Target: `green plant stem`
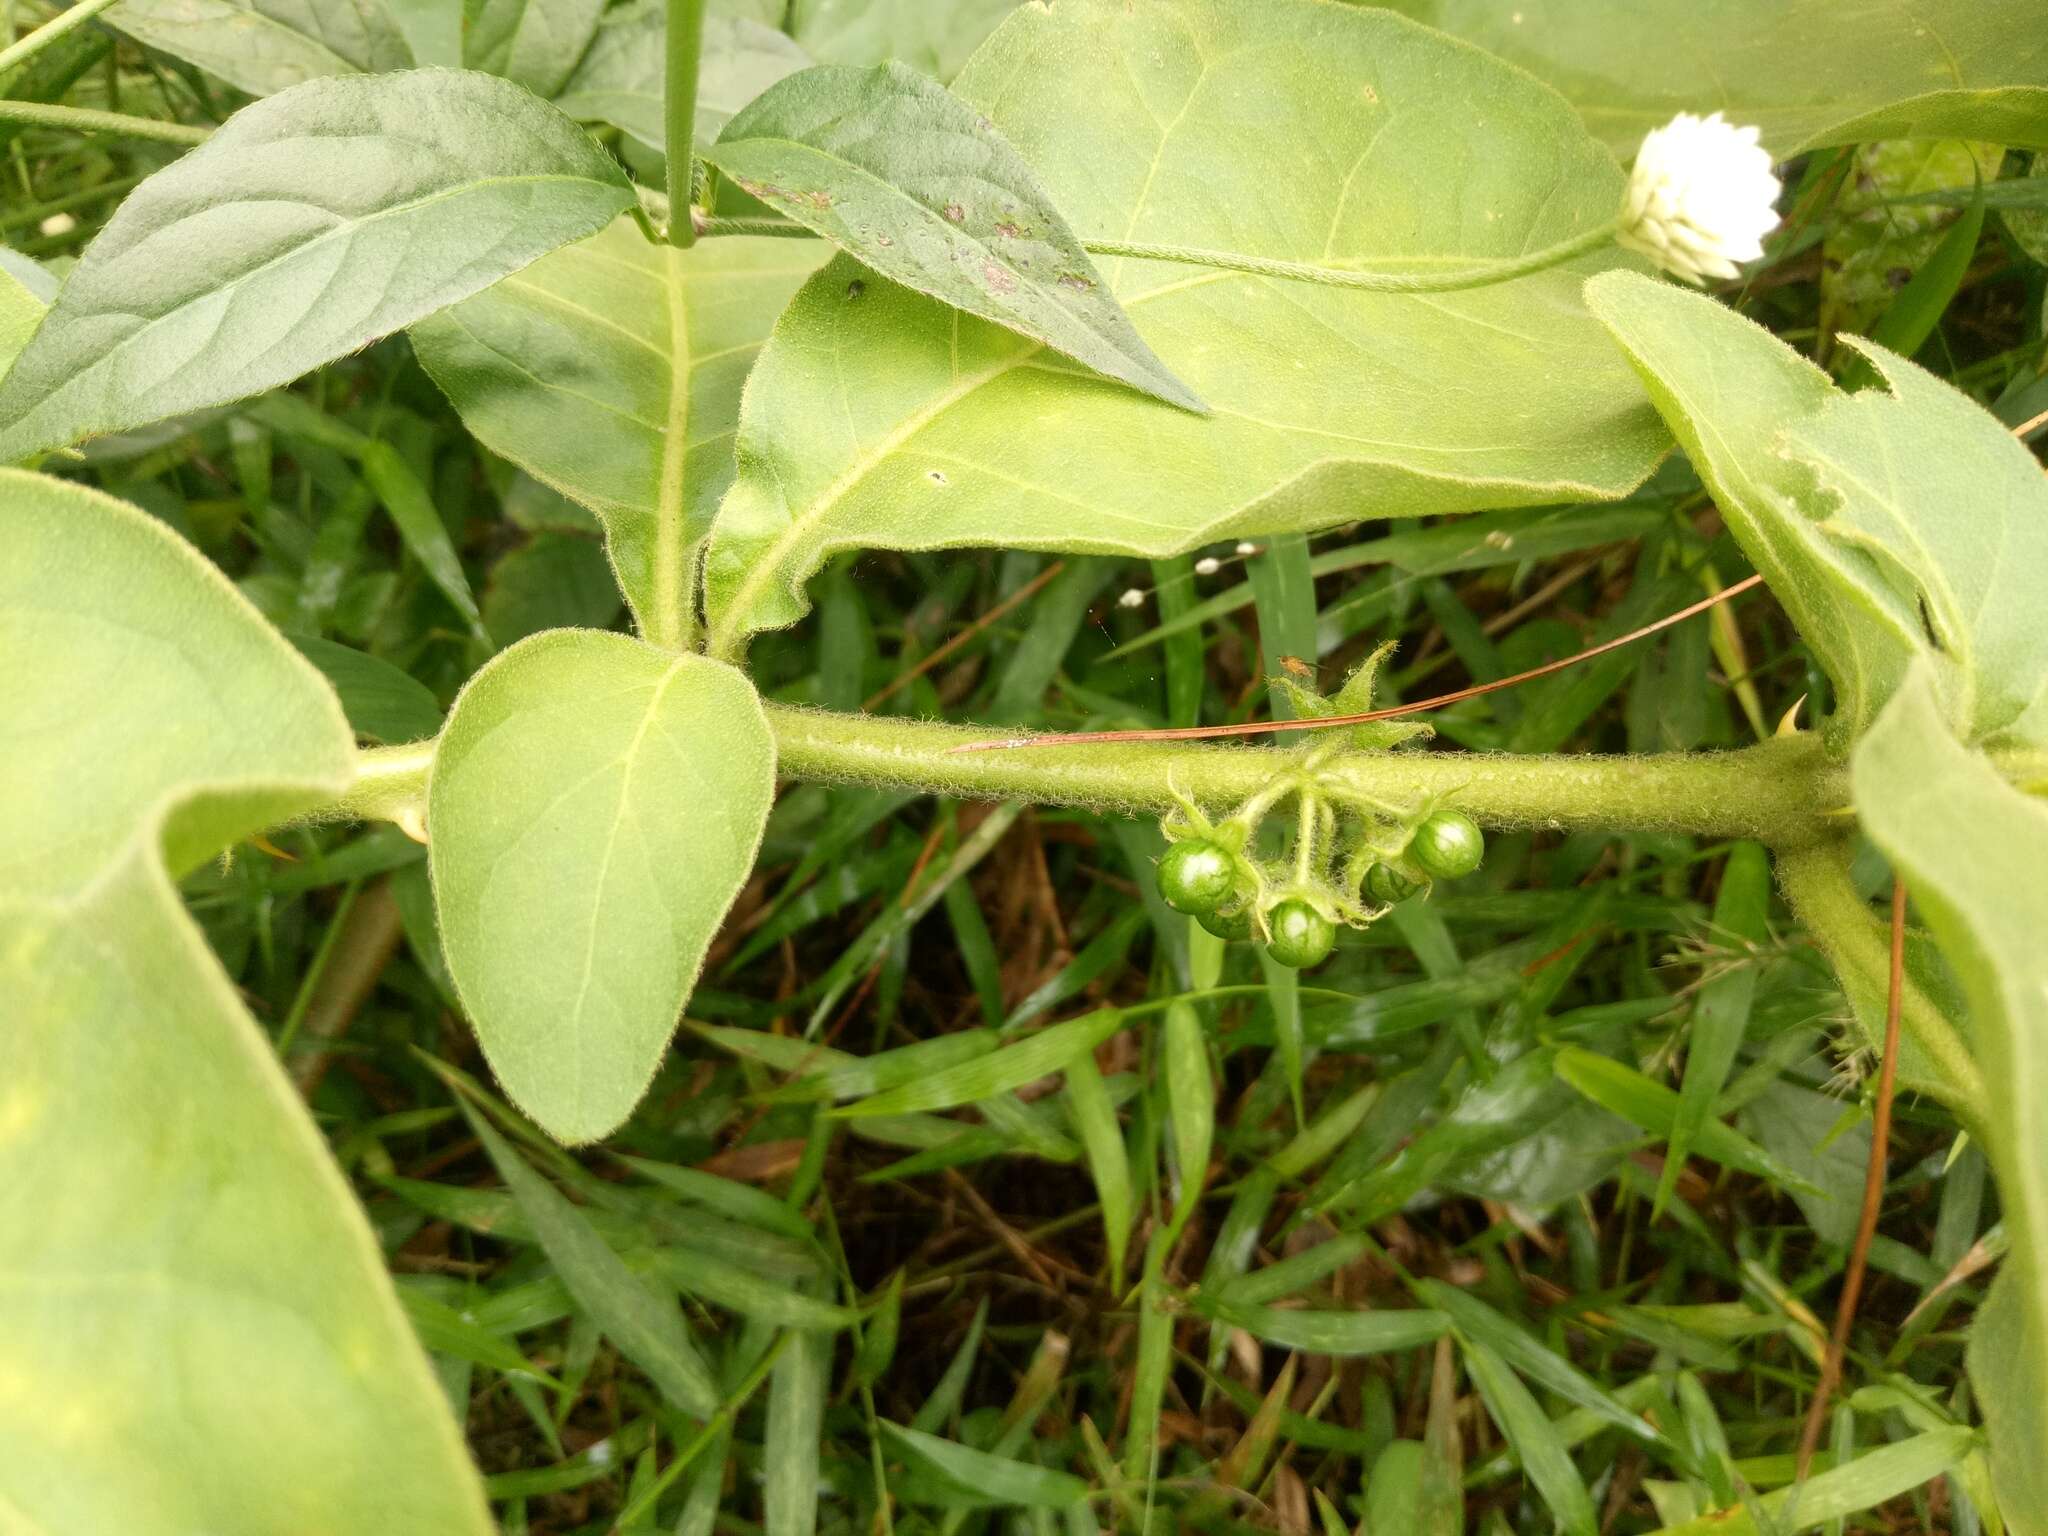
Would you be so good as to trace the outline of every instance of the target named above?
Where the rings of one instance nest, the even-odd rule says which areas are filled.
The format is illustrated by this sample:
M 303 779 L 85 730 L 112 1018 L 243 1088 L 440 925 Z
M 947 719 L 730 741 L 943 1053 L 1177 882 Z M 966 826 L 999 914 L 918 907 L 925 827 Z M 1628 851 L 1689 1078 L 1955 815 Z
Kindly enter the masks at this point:
M 1457 291 L 1500 283 L 1561 264 L 1611 243 L 1618 225 L 1612 221 L 1552 245 L 1518 257 L 1468 265 L 1437 273 L 1398 273 L 1349 269 L 1260 257 L 1236 252 L 1125 241 L 1083 240 L 1084 247 L 1092 254 L 1183 263 L 1355 290 L 1386 293 L 1428 293 Z
M 88 133 L 105 133 L 190 146 L 202 143 L 210 136 L 211 129 L 114 113 L 21 101 L 0 100 L 0 121 L 11 121 Z
M 1776 869 L 1779 884 L 1793 910 L 1842 979 L 1845 989 L 1883 1001 L 1888 991 L 1890 962 L 1888 925 L 1880 922 L 1851 880 L 1851 846 L 1845 838 L 1837 837 L 1777 852 Z M 1967 1043 L 1909 973 L 1903 985 L 1901 1023 L 1934 1075 L 1912 1070 L 1912 1060 L 1901 1062 L 1900 1086 L 1934 1094 L 1976 1130 L 1981 1132 L 1986 1093 L 1981 1073 Z
M 703 0 L 667 0 L 664 114 L 667 193 L 670 211 L 666 232 L 670 245 L 686 249 L 695 242 L 696 230 L 691 213 L 694 167 L 693 140 L 703 17 Z
M 1442 795 L 1491 828 L 1659 830 L 1713 838 L 1751 837 L 1784 848 L 1827 837 L 1847 799 L 1846 779 L 1809 734 L 1733 751 L 1622 756 L 1346 752 L 1331 756 L 1322 770 L 1325 783 L 1402 805 Z M 1176 791 L 1211 809 L 1228 810 L 1300 766 L 1302 753 L 1286 749 L 1177 743 L 1144 743 L 962 753 L 953 748 L 989 739 L 988 728 L 821 711 L 770 703 L 766 711 L 776 738 L 780 773 L 787 779 L 861 784 L 970 798 L 1031 801 L 1148 814 L 1170 812 Z M 420 806 L 434 745 L 422 743 L 364 753 L 359 780 L 325 815 L 393 819 Z
M 78 0 L 78 2 L 0 51 L 0 77 L 73 30 L 109 8 L 117 0 Z
M 1083 240 L 1084 248 L 1095 255 L 1175 262 L 1363 291 L 1391 293 L 1426 293 L 1458 291 L 1499 283 L 1562 264 L 1611 243 L 1618 225 L 1610 222 L 1537 251 L 1505 260 L 1468 264 L 1443 272 L 1399 273 L 1351 269 L 1261 257 L 1226 250 L 1095 239 Z M 814 232 L 802 224 L 770 216 L 699 219 L 696 232 L 705 236 L 765 236 L 815 239 Z

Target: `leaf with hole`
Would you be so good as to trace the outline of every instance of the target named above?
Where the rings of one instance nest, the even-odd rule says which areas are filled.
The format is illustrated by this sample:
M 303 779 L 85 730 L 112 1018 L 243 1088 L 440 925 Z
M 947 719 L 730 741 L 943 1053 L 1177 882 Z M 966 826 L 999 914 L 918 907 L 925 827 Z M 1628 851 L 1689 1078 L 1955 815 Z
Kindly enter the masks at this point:
M 0 385 L 0 461 L 266 391 L 463 298 L 554 248 L 598 230 L 633 201 L 618 164 L 566 117 L 508 82 L 473 73 L 425 70 L 311 81 L 244 108 L 206 142 L 132 191 L 73 268 L 48 316 Z
M 1625 365 L 1580 304 L 1585 273 L 1634 260 L 1612 250 L 1511 282 L 1449 294 L 1368 293 L 1183 264 L 1122 259 L 1101 264 L 1106 286 L 1167 368 L 1212 409 L 1208 417 L 1175 411 L 1081 371 L 1054 351 L 837 260 L 799 293 L 754 372 L 741 422 L 738 479 L 721 507 L 708 576 L 709 605 L 722 648 L 801 616 L 803 582 L 835 551 L 868 546 L 919 549 L 993 544 L 1158 557 L 1225 537 L 1316 529 L 1356 518 L 1364 506 L 1386 517 L 1619 496 L 1647 475 L 1668 442 Z M 1524 254 L 1604 226 L 1622 201 L 1622 174 L 1555 95 L 1481 55 L 1384 13 L 1292 0 L 1248 8 L 1216 0 L 1068 0 L 1015 11 L 954 83 L 959 100 L 989 118 L 1079 236 L 1227 249 L 1273 258 L 1426 273 Z M 1303 151 L 1275 158 L 1260 147 L 1283 138 Z M 1446 111 L 1446 102 L 1477 100 L 1486 112 Z
M 758 698 L 742 675 L 700 656 L 661 652 L 619 635 L 553 630 L 504 651 L 473 678 L 456 702 L 437 749 L 428 795 L 431 864 L 447 961 L 491 1067 L 513 1100 L 560 1141 L 591 1141 L 615 1129 L 643 1094 L 695 983 L 706 948 L 752 865 L 773 791 L 774 748 Z

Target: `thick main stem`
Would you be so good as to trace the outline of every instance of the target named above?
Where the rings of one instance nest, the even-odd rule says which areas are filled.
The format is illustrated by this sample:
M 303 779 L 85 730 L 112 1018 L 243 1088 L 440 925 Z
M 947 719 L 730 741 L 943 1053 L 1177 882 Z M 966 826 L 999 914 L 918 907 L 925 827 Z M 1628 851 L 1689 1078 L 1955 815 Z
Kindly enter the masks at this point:
M 692 214 L 694 166 L 693 144 L 704 0 L 667 0 L 664 117 L 667 192 L 669 207 L 667 235 L 670 245 L 688 249 L 695 241 L 695 229 Z
M 1493 827 L 1609 827 L 1618 830 L 1662 830 L 1718 838 L 1748 837 L 1779 845 L 1803 843 L 1827 833 L 1827 807 L 1846 803 L 1846 786 L 1815 738 L 1802 735 L 1732 752 L 1617 757 L 1360 751 L 1333 755 L 1321 771 L 1338 786 L 1398 803 L 1446 794 L 1476 819 Z M 867 784 L 970 797 L 1031 800 L 1148 813 L 1170 811 L 1176 791 L 1210 808 L 1228 809 L 1300 763 L 1300 751 L 1276 748 L 1140 743 L 961 753 L 952 748 L 989 739 L 986 728 L 768 706 L 784 777 Z

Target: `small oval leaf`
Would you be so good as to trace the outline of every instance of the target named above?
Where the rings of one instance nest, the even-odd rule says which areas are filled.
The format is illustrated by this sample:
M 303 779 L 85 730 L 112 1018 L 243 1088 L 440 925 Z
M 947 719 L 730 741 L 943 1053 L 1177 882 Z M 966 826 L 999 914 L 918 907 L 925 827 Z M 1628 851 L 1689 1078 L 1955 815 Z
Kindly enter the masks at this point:
M 616 1128 L 644 1092 L 697 978 L 706 948 L 754 861 L 773 791 L 774 744 L 755 692 L 738 672 L 700 656 L 666 653 L 615 634 L 568 630 L 537 635 L 504 652 L 478 673 L 457 701 L 439 746 L 429 791 L 430 858 L 443 939 L 451 972 L 492 1068 L 512 1098 L 551 1134 L 569 1143 L 593 1140 Z

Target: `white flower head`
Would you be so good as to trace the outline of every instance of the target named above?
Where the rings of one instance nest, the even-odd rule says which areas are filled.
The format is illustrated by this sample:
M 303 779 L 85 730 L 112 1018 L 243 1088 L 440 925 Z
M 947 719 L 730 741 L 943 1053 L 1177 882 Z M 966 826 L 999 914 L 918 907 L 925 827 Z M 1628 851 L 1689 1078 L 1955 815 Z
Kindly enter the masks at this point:
M 1134 587 L 1124 591 L 1119 598 L 1119 605 L 1126 609 L 1136 609 L 1142 607 L 1145 601 L 1146 595 L 1143 590 Z
M 1220 569 L 1221 561 L 1214 557 L 1202 557 L 1195 562 L 1194 571 L 1199 576 L 1209 576 L 1214 574 Z
M 1732 126 L 1717 112 L 1703 118 L 1683 112 L 1645 136 L 1631 173 L 1617 234 L 1619 244 L 1650 257 L 1659 267 L 1691 283 L 1737 277 L 1740 263 L 1762 256 L 1762 238 L 1779 223 L 1774 204 L 1781 190 L 1768 153 L 1759 145 L 1759 128 Z
M 1240 557 L 1250 557 L 1259 553 L 1258 546 L 1251 541 L 1241 541 L 1235 547 L 1235 554 Z

